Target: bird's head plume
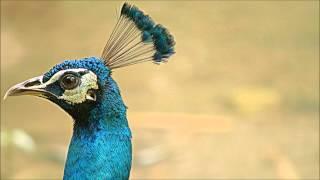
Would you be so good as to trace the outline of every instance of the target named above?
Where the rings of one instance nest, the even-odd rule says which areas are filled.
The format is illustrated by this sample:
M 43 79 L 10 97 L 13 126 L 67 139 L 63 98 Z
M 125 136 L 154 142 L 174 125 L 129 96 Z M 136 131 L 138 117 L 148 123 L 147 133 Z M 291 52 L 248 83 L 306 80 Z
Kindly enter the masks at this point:
M 156 24 L 151 18 L 142 11 L 135 6 L 127 3 L 124 3 L 122 7 L 115 27 L 104 49 L 102 54 L 102 58 L 107 66 L 111 69 L 113 69 L 148 61 L 151 61 L 158 64 L 164 62 L 166 62 L 169 57 L 175 53 L 174 49 L 175 43 L 173 36 L 169 32 L 165 27 L 160 24 Z

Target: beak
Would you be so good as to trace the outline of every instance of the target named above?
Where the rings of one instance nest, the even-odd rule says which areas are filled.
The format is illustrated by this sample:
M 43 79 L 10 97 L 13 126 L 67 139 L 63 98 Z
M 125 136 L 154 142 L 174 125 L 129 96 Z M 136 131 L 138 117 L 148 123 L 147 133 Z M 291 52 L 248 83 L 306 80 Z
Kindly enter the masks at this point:
M 31 95 L 32 95 L 45 98 L 52 96 L 56 97 L 55 95 L 45 89 L 46 87 L 46 83 L 45 85 L 42 81 L 43 76 L 38 76 L 25 81 L 16 85 L 15 85 L 12 87 L 5 93 L 4 100 L 9 96 Z

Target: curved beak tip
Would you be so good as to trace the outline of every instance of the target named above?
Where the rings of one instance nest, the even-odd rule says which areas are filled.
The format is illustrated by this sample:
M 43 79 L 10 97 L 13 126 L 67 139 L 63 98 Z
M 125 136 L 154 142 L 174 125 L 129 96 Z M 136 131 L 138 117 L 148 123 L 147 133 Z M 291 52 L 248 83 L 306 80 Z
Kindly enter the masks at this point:
M 4 100 L 6 100 L 9 94 L 8 91 L 7 91 L 4 96 L 3 99 Z
M 3 100 L 6 100 L 8 96 L 10 96 L 19 95 L 20 89 L 21 91 L 21 86 L 18 86 L 21 84 L 17 84 L 19 85 L 16 85 L 8 89 L 5 94 L 3 98 Z
M 6 92 L 3 98 L 3 100 L 6 100 L 8 96 L 10 96 L 14 94 L 14 90 L 16 89 L 16 86 L 12 86 L 14 87 L 9 88 Z
M 23 82 L 15 85 L 8 89 L 3 98 L 3 100 L 6 100 L 8 96 L 13 96 L 24 95 L 37 93 L 41 92 L 39 90 L 39 88 L 44 88 L 40 85 L 42 85 L 41 80 L 42 80 L 42 76 L 38 76 L 40 77 L 36 77 Z

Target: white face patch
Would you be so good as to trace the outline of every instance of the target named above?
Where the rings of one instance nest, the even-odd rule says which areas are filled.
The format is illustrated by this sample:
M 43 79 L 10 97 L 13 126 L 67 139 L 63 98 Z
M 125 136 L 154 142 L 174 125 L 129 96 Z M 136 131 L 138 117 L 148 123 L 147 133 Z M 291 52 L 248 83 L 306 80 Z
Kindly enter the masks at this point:
M 64 92 L 62 96 L 61 96 L 57 98 L 62 99 L 66 101 L 67 103 L 72 104 L 78 104 L 88 100 L 86 99 L 93 100 L 92 97 L 87 95 L 89 89 L 98 89 L 97 77 L 93 72 L 83 68 L 78 68 L 80 69 L 69 69 L 60 71 L 55 74 L 45 83 L 40 86 L 46 86 L 55 82 L 59 80 L 62 75 L 68 72 L 77 72 L 77 73 L 86 71 L 86 74 L 82 75 L 81 77 L 81 81 L 80 85 L 73 89 L 69 90 L 64 90 Z
M 98 89 L 97 78 L 97 76 L 93 73 L 90 70 L 89 73 L 86 74 L 81 77 L 81 84 L 75 88 L 70 90 L 65 90 L 62 96 L 59 97 L 59 99 L 62 99 L 71 104 L 77 104 L 86 101 L 87 97 L 87 93 L 89 89 Z

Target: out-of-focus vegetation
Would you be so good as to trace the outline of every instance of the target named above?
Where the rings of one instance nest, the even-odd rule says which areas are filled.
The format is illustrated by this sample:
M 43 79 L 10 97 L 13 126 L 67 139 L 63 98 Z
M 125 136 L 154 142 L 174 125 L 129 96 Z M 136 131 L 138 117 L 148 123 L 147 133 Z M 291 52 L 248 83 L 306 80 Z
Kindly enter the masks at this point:
M 133 129 L 134 155 L 132 178 L 182 178 L 186 177 L 219 178 L 319 178 L 319 5 L 318 1 L 261 1 L 240 2 L 230 1 L 194 2 L 144 1 L 134 3 L 151 15 L 158 22 L 165 24 L 174 35 L 177 43 L 176 49 L 177 53 L 167 64 L 158 66 L 148 63 L 117 70 L 113 74 L 121 88 L 123 97 L 128 107 L 129 120 Z M 116 13 L 122 2 L 84 1 L 1 1 L 1 98 L 10 86 L 23 80 L 46 72 L 50 67 L 64 59 L 75 59 L 88 56 L 99 56 L 103 47 L 115 24 Z M 65 154 L 72 131 L 72 119 L 56 106 L 41 99 L 33 97 L 19 97 L 1 101 L 1 130 L 2 134 L 1 155 L 1 178 L 62 178 Z M 35 143 L 32 150 L 27 151 L 16 143 L 30 137 L 34 140 L 27 141 Z M 18 131 L 20 136 L 13 135 Z

